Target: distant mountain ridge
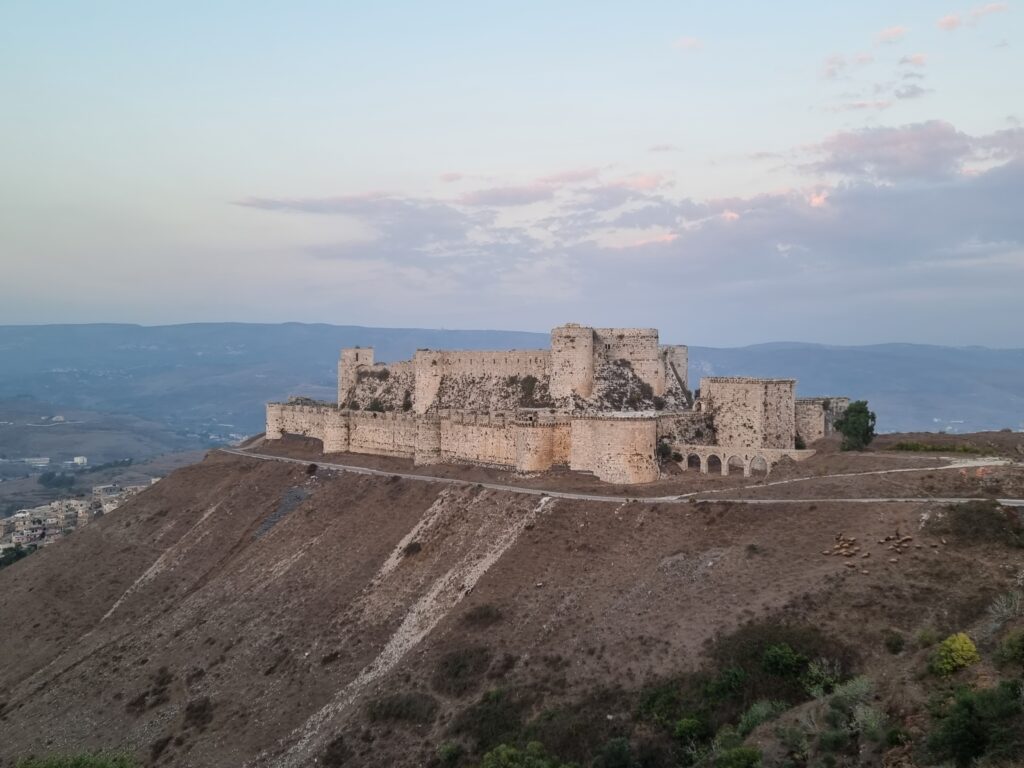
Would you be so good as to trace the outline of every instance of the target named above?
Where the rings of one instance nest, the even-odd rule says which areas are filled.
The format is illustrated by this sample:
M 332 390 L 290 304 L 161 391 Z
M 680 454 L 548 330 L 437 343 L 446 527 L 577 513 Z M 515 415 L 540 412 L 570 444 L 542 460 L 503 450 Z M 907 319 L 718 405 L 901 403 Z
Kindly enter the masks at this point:
M 26 326 L 0 326 L 0 397 L 27 395 L 73 407 L 133 414 L 181 429 L 213 424 L 231 424 L 236 431 L 255 432 L 262 430 L 264 401 L 294 394 L 334 397 L 338 348 L 358 345 L 374 347 L 379 361 L 409 358 L 417 348 L 487 349 L 546 348 L 548 334 L 497 330 L 472 331 L 299 324 L 200 323 L 166 326 L 106 324 Z M 772 342 L 736 348 L 690 347 L 690 381 L 695 387 L 703 375 L 740 375 L 797 378 L 799 395 L 846 395 L 871 402 L 882 431 L 972 431 L 1003 428 L 1024 429 L 1024 349 L 999 349 L 894 343 L 863 346 L 838 346 L 790 342 Z M 666 338 L 668 342 L 686 343 L 686 339 Z

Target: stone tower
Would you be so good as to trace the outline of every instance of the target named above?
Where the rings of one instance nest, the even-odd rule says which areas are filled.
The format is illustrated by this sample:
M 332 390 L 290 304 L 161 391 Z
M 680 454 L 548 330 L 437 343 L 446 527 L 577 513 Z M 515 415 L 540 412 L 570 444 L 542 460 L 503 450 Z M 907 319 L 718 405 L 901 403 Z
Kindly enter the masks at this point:
M 550 372 L 550 394 L 556 398 L 566 397 L 574 393 L 587 398 L 592 394 L 594 379 L 594 330 L 589 327 L 582 327 L 577 324 L 567 324 L 553 329 L 551 333 Z
M 364 366 L 372 366 L 374 362 L 374 351 L 373 347 L 357 348 L 344 348 L 340 351 L 338 367 L 338 405 L 343 406 L 348 397 L 348 393 L 354 388 L 357 382 L 357 368 Z

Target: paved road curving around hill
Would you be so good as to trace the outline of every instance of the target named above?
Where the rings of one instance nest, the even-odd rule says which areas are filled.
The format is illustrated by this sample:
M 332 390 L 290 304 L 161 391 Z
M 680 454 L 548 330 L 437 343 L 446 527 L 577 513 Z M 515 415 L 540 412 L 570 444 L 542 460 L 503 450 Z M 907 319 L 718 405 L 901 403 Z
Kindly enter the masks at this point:
M 621 504 L 628 502 L 649 504 L 688 503 L 699 501 L 727 501 L 731 503 L 775 505 L 779 504 L 864 503 L 905 503 L 922 502 L 953 504 L 987 499 L 983 497 L 889 497 L 855 498 L 742 498 L 722 496 L 723 493 L 810 480 L 885 474 L 912 471 L 929 471 L 988 466 L 1000 466 L 1013 463 L 1003 459 L 969 459 L 935 467 L 905 468 L 798 478 L 759 485 L 654 497 L 628 497 L 549 490 L 513 485 L 471 481 L 418 474 L 373 469 L 359 466 L 285 457 L 231 448 L 220 448 L 219 452 L 255 459 L 297 464 L 307 466 L 311 463 L 328 470 L 381 477 L 398 477 L 408 480 L 466 487 L 480 487 L 492 490 L 546 497 Z M 1024 507 L 1024 499 L 996 499 L 1004 506 Z M 716 494 L 711 498 L 699 498 L 703 494 Z

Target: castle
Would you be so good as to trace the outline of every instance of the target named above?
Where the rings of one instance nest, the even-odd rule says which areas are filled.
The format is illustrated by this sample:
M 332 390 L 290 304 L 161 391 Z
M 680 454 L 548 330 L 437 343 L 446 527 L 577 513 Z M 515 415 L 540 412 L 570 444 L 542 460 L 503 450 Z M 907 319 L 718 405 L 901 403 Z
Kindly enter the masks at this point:
M 695 394 L 688 389 L 688 347 L 660 344 L 656 329 L 598 328 L 569 324 L 552 329 L 550 349 L 498 351 L 417 351 L 411 361 L 375 363 L 373 348 L 342 349 L 338 366 L 337 404 L 299 398 L 267 405 L 266 440 L 280 439 L 287 433 L 320 439 L 325 453 L 347 452 L 412 458 L 415 464 L 464 463 L 529 472 L 547 471 L 558 464 L 593 475 L 612 484 L 648 483 L 660 477 L 662 461 L 676 461 L 683 469 L 767 474 L 784 457 L 798 461 L 815 453 L 803 447 L 831 432 L 833 419 L 849 405 L 846 398 L 795 399 L 795 380 L 736 377 L 703 377 Z

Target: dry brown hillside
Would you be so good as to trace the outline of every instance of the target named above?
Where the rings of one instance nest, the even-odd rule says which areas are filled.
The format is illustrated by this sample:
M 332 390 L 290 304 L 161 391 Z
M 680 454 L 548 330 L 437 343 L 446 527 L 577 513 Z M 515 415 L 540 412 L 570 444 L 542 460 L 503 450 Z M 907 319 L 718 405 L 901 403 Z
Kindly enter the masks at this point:
M 879 476 L 865 476 L 866 496 L 923 496 L 912 503 L 839 503 L 828 501 L 828 479 L 818 480 L 817 501 L 763 505 L 721 501 L 657 503 L 556 499 L 477 487 L 307 469 L 304 465 L 211 453 L 200 463 L 180 470 L 97 523 L 0 571 L 0 766 L 12 766 L 23 756 L 125 748 L 148 766 L 474 766 L 496 745 L 541 742 L 547 755 L 584 765 L 747 765 L 729 738 L 761 751 L 764 765 L 929 765 L 928 741 L 952 713 L 955 684 L 988 689 L 1022 672 L 997 651 L 1021 624 L 1021 602 L 995 627 L 988 606 L 1013 591 L 1024 563 L 1017 512 L 990 502 L 964 508 L 980 522 L 973 526 L 927 496 L 975 496 L 998 471 L 1000 496 L 1023 487 L 1019 464 L 984 473 L 922 470 L 900 476 L 899 493 L 889 493 Z M 962 630 L 977 642 L 982 660 L 945 679 L 927 671 L 938 640 Z M 758 699 L 783 700 L 787 711 L 735 738 L 728 732 Z M 871 681 L 836 704 L 834 687 L 862 674 Z M 825 452 L 812 472 L 824 474 L 849 459 Z M 879 715 L 879 732 L 868 735 L 864 707 Z M 822 690 L 807 692 L 823 657 Z M 998 723 L 1021 725 L 1019 705 Z M 844 495 L 861 481 L 846 479 Z

